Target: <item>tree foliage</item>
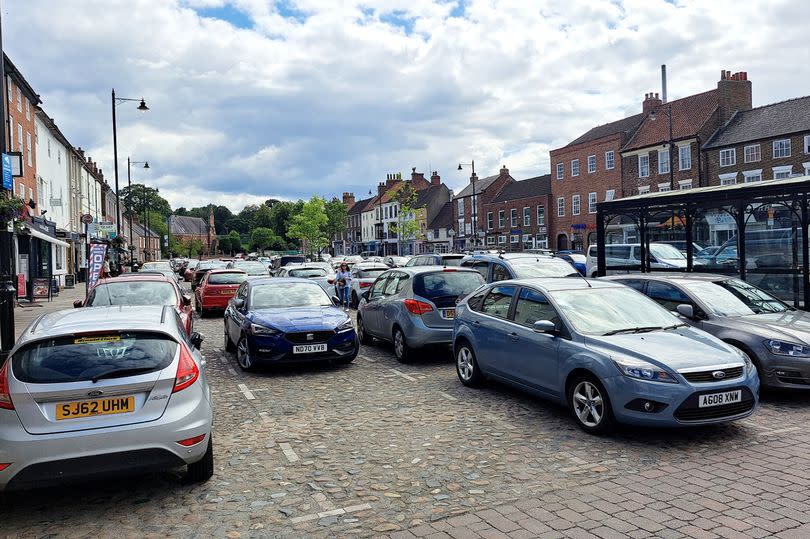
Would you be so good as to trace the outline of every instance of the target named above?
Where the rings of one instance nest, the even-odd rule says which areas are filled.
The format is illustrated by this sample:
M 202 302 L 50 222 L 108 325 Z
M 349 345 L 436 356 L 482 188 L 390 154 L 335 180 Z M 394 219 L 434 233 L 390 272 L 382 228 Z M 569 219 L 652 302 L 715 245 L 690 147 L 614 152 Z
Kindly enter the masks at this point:
M 242 252 L 243 248 L 240 234 L 232 229 L 228 236 L 230 241 L 230 245 L 231 253 L 238 252 Z
M 300 240 L 310 254 L 320 251 L 324 247 L 329 244 L 325 231 L 328 222 L 328 218 L 325 209 L 325 203 L 323 199 L 317 196 L 313 196 L 310 200 L 303 204 L 301 212 L 293 216 L 288 231 L 289 237 Z
M 397 222 L 391 225 L 392 229 L 397 233 L 399 241 L 417 238 L 421 237 L 421 230 L 419 222 L 417 218 L 417 210 L 414 206 L 418 195 L 409 182 L 403 185 L 396 193 L 394 197 L 399 206 L 397 216 Z
M 130 207 L 133 213 L 142 216 L 145 209 L 163 216 L 164 218 L 169 216 L 172 212 L 170 205 L 164 198 L 160 196 L 158 189 L 135 183 L 122 189 L 119 194 L 122 202 L 122 214 L 128 216 Z
M 327 217 L 327 224 L 325 227 L 325 231 L 327 238 L 332 239 L 342 233 L 347 228 L 347 206 L 341 201 L 335 198 L 325 204 L 325 210 Z
M 269 228 L 263 227 L 258 227 L 253 230 L 251 234 L 251 248 L 261 251 L 272 248 L 277 249 L 284 241 Z

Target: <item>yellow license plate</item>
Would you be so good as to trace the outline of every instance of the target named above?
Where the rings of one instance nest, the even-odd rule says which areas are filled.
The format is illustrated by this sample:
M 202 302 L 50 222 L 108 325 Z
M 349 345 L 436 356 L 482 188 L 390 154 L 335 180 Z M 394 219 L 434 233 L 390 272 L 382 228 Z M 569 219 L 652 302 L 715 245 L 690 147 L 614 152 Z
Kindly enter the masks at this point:
M 57 404 L 56 409 L 56 419 L 59 420 L 79 418 L 103 415 L 117 414 L 134 412 L 135 406 L 135 401 L 134 396 L 128 396 L 124 397 L 120 397 L 90 400 L 73 402 L 61 403 Z
M 231 295 L 235 294 L 235 291 L 233 290 L 221 290 L 219 293 L 222 295 Z
M 443 315 L 445 319 L 455 319 L 456 309 L 452 308 L 453 309 L 447 309 L 443 310 Z

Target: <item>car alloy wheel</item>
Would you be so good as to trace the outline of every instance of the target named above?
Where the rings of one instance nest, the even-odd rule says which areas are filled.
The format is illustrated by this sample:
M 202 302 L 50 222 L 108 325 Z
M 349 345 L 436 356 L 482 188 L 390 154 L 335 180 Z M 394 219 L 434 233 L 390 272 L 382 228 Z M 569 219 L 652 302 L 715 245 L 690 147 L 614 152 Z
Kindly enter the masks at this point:
M 356 310 L 359 304 L 359 300 L 357 295 L 356 292 L 352 291 L 351 299 L 350 303 L 350 307 Z
M 403 363 L 407 362 L 409 354 L 409 349 L 406 343 L 404 334 L 400 328 L 396 328 L 394 331 L 393 341 L 395 355 L 399 361 Z
M 227 352 L 233 352 L 235 348 L 230 338 L 227 327 L 227 321 L 224 325 L 224 350 Z
M 357 319 L 357 334 L 361 344 L 369 345 L 373 343 L 373 338 L 365 332 L 364 324 L 362 317 L 358 316 Z
M 237 362 L 241 369 L 248 371 L 253 369 L 254 365 L 250 352 L 248 343 L 246 337 L 242 335 L 237 345 Z
M 465 342 L 457 347 L 456 356 L 456 368 L 459 379 L 464 385 L 472 387 L 479 386 L 483 378 L 476 361 L 474 353 L 468 343 Z
M 591 375 L 580 375 L 572 382 L 569 397 L 569 401 L 572 413 L 580 427 L 587 432 L 594 434 L 602 434 L 613 430 L 615 423 L 609 398 L 606 391 L 598 380 Z

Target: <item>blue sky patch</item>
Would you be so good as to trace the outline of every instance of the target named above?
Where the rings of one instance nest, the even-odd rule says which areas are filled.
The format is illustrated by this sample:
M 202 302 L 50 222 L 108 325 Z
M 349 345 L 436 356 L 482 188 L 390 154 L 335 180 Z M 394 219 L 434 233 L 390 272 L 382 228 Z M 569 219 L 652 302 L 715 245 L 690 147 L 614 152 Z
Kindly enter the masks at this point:
M 226 4 L 221 7 L 196 9 L 197 13 L 202 17 L 219 19 L 228 22 L 238 28 L 249 29 L 253 28 L 254 24 L 248 14 L 240 10 L 229 4 Z

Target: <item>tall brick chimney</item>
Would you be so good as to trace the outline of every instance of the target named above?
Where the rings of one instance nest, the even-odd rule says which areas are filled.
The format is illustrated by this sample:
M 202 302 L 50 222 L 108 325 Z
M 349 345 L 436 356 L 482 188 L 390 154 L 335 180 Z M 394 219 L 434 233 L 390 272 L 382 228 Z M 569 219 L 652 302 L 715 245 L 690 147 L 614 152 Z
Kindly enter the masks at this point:
M 343 192 L 342 197 L 342 202 L 349 208 L 354 205 L 355 201 L 355 197 L 353 193 L 347 192 Z
M 499 172 L 499 176 L 502 177 L 508 177 L 509 175 L 509 169 L 504 165 L 503 164 Z
M 380 182 L 378 186 L 378 197 L 382 197 L 385 192 L 387 187 L 386 182 Z M 389 178 L 388 182 L 390 180 L 390 176 Z
M 739 72 L 732 74 L 727 70 L 722 70 L 720 79 L 718 82 L 718 101 L 719 119 L 720 125 L 724 125 L 736 111 L 750 110 L 752 107 L 752 87 L 751 82 L 747 78 L 747 72 Z
M 660 98 L 658 93 L 649 93 L 645 94 L 645 98 L 642 104 L 642 110 L 644 114 L 648 114 L 662 105 L 662 101 Z
M 433 171 L 430 180 L 431 185 L 436 186 L 436 185 L 440 185 L 441 181 L 441 179 L 437 171 Z

